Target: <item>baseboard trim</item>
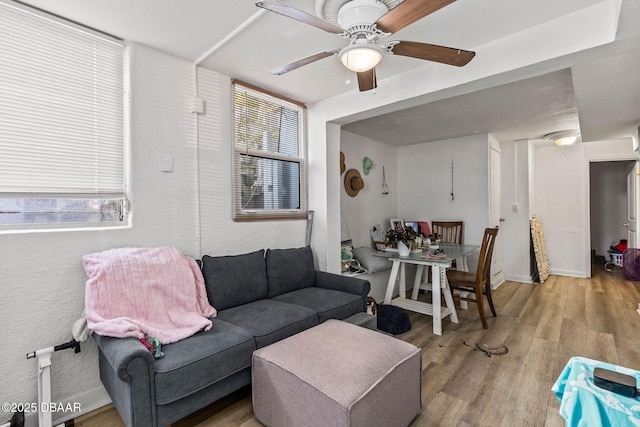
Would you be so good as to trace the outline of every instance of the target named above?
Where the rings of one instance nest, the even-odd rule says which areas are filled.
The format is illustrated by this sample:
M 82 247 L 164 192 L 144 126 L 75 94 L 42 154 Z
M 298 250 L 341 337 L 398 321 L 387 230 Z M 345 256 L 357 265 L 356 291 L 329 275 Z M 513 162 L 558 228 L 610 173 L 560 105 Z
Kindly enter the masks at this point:
M 511 281 L 525 283 L 533 283 L 533 278 L 530 276 L 509 275 L 508 276 L 507 274 L 506 279 L 506 280 Z
M 69 405 L 80 404 L 80 411 L 71 413 L 54 413 L 52 418 L 54 427 L 55 426 L 80 417 L 112 403 L 111 399 L 103 386 L 95 388 L 71 397 L 59 403 L 66 405 L 71 404 Z M 25 427 L 38 427 L 38 412 L 25 413 Z
M 564 276 L 582 278 L 587 278 L 587 275 L 583 272 L 564 270 L 557 270 L 551 269 L 551 274 L 560 276 Z

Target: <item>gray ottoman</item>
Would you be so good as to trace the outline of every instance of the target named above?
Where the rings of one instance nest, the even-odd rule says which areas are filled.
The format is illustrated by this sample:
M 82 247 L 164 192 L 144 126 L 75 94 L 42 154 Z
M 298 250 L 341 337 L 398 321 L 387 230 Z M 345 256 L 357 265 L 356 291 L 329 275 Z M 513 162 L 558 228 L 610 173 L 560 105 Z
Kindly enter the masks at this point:
M 421 353 L 419 348 L 398 339 L 342 321 L 329 320 L 324 323 L 256 351 L 253 355 L 252 380 L 252 397 L 255 418 L 269 427 L 284 426 L 407 426 L 421 410 Z

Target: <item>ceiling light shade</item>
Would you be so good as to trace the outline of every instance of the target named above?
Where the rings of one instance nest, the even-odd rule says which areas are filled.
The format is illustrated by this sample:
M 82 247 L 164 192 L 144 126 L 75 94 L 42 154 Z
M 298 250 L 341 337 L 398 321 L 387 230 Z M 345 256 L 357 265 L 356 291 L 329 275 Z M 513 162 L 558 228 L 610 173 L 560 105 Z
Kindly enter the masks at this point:
M 339 54 L 341 62 L 350 70 L 356 72 L 362 72 L 367 71 L 379 64 L 383 57 L 383 52 L 382 48 L 374 44 L 362 43 L 355 43 L 357 44 L 352 44 L 342 49 Z
M 564 131 L 560 131 L 547 134 L 543 138 L 547 140 L 552 141 L 558 146 L 563 147 L 571 145 L 578 141 L 580 135 L 579 131 L 575 130 L 566 130 Z
M 570 145 L 576 142 L 577 140 L 577 136 L 568 136 L 566 137 L 562 137 L 558 138 L 553 141 L 556 145 L 561 146 L 561 147 Z

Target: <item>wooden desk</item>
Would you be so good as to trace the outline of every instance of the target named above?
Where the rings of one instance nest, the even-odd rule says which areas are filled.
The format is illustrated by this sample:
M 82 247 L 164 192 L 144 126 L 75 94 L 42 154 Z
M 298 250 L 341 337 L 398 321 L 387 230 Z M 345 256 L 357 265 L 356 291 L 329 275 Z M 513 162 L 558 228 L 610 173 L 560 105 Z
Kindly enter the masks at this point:
M 441 259 L 431 259 L 426 257 L 426 252 L 420 253 L 413 253 L 403 258 L 394 252 L 382 252 L 374 256 L 384 257 L 393 262 L 384 300 L 384 304 L 392 304 L 413 311 L 433 316 L 433 334 L 442 335 L 442 319 L 447 316 L 451 316 L 451 322 L 458 323 L 457 315 L 446 276 L 446 271 L 455 259 L 461 259 L 480 246 L 476 245 L 441 244 L 440 249 L 444 251 L 445 257 Z M 422 275 L 425 266 L 432 266 L 432 304 L 417 301 L 417 294 L 421 285 Z M 406 298 L 406 289 L 404 264 L 413 264 L 417 265 L 416 277 L 414 283 L 412 299 Z M 395 284 L 400 272 L 399 297 L 392 300 Z M 442 307 L 440 303 L 441 292 L 445 299 L 446 307 Z

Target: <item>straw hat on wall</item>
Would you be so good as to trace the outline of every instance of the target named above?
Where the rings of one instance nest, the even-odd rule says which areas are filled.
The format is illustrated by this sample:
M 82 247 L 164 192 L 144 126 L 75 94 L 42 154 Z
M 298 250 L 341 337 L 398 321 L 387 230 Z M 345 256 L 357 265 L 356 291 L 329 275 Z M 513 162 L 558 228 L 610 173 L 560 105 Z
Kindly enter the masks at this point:
M 354 169 L 349 169 L 345 176 L 344 183 L 346 192 L 349 196 L 354 197 L 364 188 L 364 182 L 358 170 Z

